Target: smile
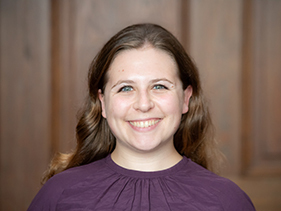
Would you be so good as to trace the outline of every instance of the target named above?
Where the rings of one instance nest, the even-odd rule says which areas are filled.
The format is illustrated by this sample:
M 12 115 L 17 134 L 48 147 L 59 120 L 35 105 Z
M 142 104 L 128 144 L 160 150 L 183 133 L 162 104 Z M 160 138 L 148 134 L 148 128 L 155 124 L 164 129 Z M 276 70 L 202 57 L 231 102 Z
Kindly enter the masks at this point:
M 141 128 L 145 128 L 150 127 L 158 123 L 160 120 L 150 120 L 148 121 L 137 121 L 131 122 L 131 121 L 129 122 L 132 126 Z

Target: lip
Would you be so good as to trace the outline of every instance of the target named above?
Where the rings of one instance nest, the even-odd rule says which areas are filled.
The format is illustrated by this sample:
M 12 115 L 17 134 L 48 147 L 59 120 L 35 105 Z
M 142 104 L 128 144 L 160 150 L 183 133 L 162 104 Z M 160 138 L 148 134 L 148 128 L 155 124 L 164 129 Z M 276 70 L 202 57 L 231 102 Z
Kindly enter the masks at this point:
M 148 131 L 152 130 L 158 126 L 162 119 L 160 118 L 151 118 L 153 119 L 148 119 L 138 120 L 128 121 L 129 125 L 135 130 L 140 131 Z

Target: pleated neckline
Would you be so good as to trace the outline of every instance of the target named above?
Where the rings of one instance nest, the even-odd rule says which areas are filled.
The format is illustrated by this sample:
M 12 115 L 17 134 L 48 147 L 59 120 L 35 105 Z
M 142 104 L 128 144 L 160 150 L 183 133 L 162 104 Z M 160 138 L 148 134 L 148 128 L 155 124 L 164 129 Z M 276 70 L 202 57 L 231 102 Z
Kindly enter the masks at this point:
M 177 163 L 173 166 L 167 169 L 158 171 L 150 171 L 148 172 L 144 171 L 140 171 L 128 169 L 125 168 L 120 166 L 113 161 L 111 157 L 111 155 L 108 155 L 105 160 L 105 162 L 111 170 L 122 175 L 131 177 L 140 178 L 151 178 L 167 176 L 174 174 L 178 172 L 182 169 L 183 169 L 185 165 L 189 162 L 189 159 L 187 157 L 183 156 L 183 158 Z

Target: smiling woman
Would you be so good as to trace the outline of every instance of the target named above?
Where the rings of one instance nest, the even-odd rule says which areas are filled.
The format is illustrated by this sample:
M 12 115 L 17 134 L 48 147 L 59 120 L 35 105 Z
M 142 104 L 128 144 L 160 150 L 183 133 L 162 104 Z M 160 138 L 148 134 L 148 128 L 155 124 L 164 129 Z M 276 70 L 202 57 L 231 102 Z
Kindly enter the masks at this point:
M 216 172 L 221 159 L 215 144 L 209 112 L 201 88 L 198 71 L 181 45 L 173 35 L 162 27 L 152 24 L 136 24 L 123 29 L 108 41 L 93 61 L 89 71 L 89 90 L 85 108 L 81 113 L 77 128 L 77 146 L 74 152 L 70 154 L 60 154 L 53 159 L 45 179 L 46 183 L 37 195 L 28 210 L 185 210 L 254 210 L 251 200 L 240 188 L 230 181 L 211 172 Z
M 112 160 L 119 165 L 129 169 L 148 171 L 153 171 L 166 169 L 174 165 L 180 161 L 182 157 L 176 150 L 173 144 L 173 137 L 177 130 L 180 124 L 182 115 L 188 111 L 189 100 L 192 94 L 192 88 L 190 85 L 184 90 L 180 79 L 178 76 L 178 68 L 173 58 L 163 50 L 158 50 L 147 44 L 138 49 L 126 50 L 118 54 L 112 63 L 107 73 L 108 80 L 104 90 L 99 90 L 99 97 L 102 104 L 102 116 L 107 119 L 107 122 L 116 140 L 116 146 L 111 155 Z M 143 158 L 145 152 L 147 158 Z M 122 68 L 123 72 L 119 71 Z M 118 104 L 118 109 L 115 108 Z

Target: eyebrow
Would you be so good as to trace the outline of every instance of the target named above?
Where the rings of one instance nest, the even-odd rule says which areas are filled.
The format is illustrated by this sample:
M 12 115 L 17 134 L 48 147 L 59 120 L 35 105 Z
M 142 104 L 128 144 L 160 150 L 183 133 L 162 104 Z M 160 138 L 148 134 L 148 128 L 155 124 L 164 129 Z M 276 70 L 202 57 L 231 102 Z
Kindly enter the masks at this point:
M 174 84 L 173 82 L 165 78 L 161 78 L 159 79 L 155 79 L 150 82 L 155 83 L 156 83 L 160 81 L 165 81 L 169 83 Z
M 111 88 L 112 89 L 117 86 L 124 83 L 127 84 L 132 84 L 136 83 L 132 80 L 118 80 L 120 81 L 116 81 L 118 82 L 114 84 Z

